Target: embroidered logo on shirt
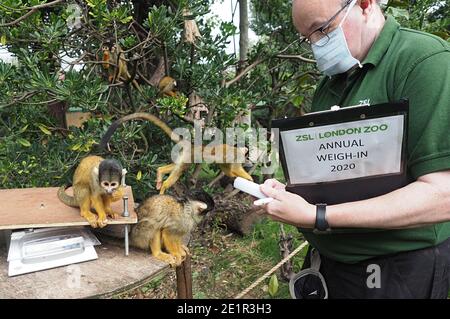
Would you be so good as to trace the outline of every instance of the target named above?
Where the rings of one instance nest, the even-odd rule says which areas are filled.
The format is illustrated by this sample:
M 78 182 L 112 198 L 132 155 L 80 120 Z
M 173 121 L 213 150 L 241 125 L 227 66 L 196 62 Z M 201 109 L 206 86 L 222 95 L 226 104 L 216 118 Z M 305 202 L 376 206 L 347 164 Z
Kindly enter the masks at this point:
M 358 105 L 361 106 L 368 106 L 372 105 L 370 103 L 370 98 L 368 98 L 364 100 L 360 100 Z

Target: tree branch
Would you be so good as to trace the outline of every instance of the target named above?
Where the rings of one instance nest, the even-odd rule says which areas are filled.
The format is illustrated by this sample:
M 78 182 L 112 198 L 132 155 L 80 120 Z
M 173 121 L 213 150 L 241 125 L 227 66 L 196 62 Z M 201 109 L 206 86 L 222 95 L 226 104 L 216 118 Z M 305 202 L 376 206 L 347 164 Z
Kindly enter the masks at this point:
M 231 80 L 227 82 L 225 82 L 224 87 L 227 88 L 233 84 L 234 83 L 238 81 L 249 72 L 258 65 L 267 60 L 269 58 L 264 58 L 266 59 L 259 59 L 254 62 L 250 65 L 248 66 L 240 73 L 234 78 Z
M 23 96 L 19 97 L 17 97 L 13 98 L 12 102 L 9 103 L 4 105 L 0 105 L 0 109 L 3 108 L 5 108 L 21 102 L 37 94 L 39 92 L 35 91 L 25 93 Z
M 4 24 L 0 24 L 0 27 L 9 27 L 15 25 L 24 20 L 30 16 L 34 13 L 41 9 L 51 7 L 60 3 L 64 2 L 66 0 L 55 0 L 55 1 L 38 5 L 29 8 L 32 9 L 24 15 L 11 22 Z
M 304 62 L 309 63 L 316 63 L 316 60 L 306 58 L 300 55 L 287 55 L 279 54 L 275 57 L 282 59 L 297 59 Z

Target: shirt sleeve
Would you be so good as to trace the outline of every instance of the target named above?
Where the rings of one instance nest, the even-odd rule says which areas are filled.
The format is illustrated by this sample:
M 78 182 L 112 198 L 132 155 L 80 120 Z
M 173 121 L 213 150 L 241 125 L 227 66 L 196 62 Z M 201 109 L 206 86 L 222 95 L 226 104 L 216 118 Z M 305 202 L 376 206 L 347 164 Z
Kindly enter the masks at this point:
M 408 138 L 408 166 L 411 174 L 414 179 L 426 174 L 450 169 L 450 51 L 447 50 L 436 53 L 424 58 L 416 63 L 407 74 L 405 80 L 401 95 L 409 99 L 410 104 Z

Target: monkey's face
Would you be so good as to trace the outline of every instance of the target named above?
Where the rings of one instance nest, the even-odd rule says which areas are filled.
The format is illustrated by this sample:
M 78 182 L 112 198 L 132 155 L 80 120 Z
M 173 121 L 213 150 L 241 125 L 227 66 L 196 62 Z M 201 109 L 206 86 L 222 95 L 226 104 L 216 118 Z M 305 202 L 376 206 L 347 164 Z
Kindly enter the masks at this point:
M 111 195 L 112 195 L 115 190 L 119 187 L 120 183 L 119 181 L 109 180 L 102 180 L 100 183 L 106 194 Z
M 122 167 L 118 161 L 111 159 L 105 159 L 100 163 L 99 168 L 99 182 L 101 187 L 107 195 L 111 195 L 118 189 L 121 183 L 122 173 Z

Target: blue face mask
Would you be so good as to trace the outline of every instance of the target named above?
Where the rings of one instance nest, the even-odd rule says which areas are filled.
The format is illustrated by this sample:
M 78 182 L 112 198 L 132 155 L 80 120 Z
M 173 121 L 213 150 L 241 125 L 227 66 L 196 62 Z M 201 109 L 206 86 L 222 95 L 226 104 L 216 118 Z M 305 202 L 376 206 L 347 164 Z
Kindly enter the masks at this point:
M 326 37 L 311 45 L 313 53 L 315 57 L 318 69 L 326 75 L 330 77 L 334 75 L 347 72 L 350 69 L 357 64 L 362 67 L 360 61 L 354 58 L 350 53 L 342 26 L 350 11 L 356 3 L 356 0 L 354 0 L 349 6 L 343 19 L 337 28 L 328 34 L 328 40 Z M 328 41 L 324 46 L 320 44 Z

